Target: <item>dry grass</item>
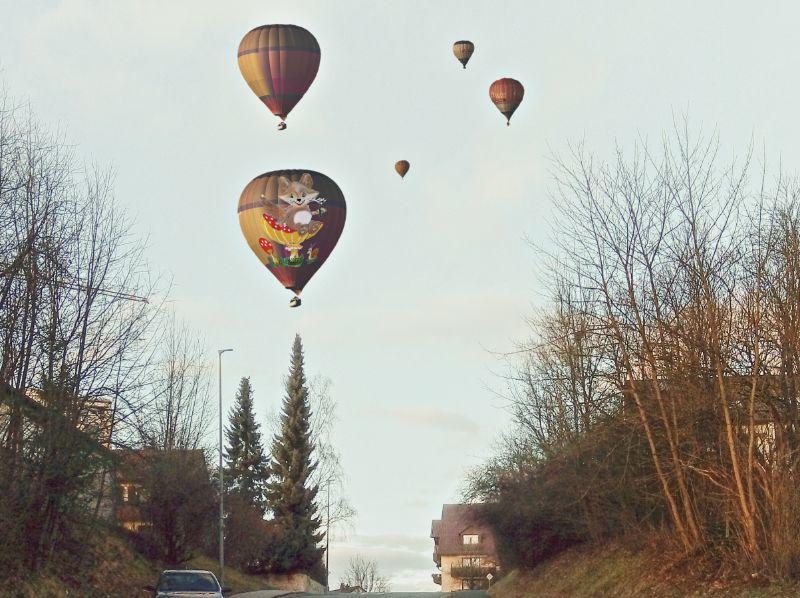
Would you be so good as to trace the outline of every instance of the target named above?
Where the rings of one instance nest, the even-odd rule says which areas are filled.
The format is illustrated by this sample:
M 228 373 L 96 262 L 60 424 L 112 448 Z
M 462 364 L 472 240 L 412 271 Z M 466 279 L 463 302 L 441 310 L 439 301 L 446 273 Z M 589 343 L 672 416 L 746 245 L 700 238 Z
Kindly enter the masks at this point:
M 693 559 L 691 568 L 686 559 L 653 544 L 640 544 L 636 547 L 614 543 L 597 547 L 580 547 L 569 550 L 529 571 L 514 571 L 499 581 L 491 591 L 493 598 L 520 598 L 601 597 L 612 596 L 620 598 L 648 597 L 675 598 L 690 596 L 707 596 L 753 598 L 800 596 L 800 583 L 776 583 L 770 584 L 747 581 L 744 577 L 724 579 L 717 578 L 710 564 L 700 565 Z
M 162 568 L 159 564 L 145 558 L 135 550 L 124 537 L 113 531 L 99 537 L 92 546 L 87 546 L 87 568 L 80 574 L 54 565 L 49 570 L 17 582 L 12 589 L 7 587 L 8 594 L 0 591 L 0 595 L 18 598 L 70 598 L 78 596 L 89 598 L 146 598 L 143 586 L 154 583 Z M 247 575 L 226 567 L 225 585 L 232 587 L 235 592 L 270 589 L 260 577 Z M 206 556 L 201 556 L 187 562 L 187 567 L 217 571 L 216 560 Z

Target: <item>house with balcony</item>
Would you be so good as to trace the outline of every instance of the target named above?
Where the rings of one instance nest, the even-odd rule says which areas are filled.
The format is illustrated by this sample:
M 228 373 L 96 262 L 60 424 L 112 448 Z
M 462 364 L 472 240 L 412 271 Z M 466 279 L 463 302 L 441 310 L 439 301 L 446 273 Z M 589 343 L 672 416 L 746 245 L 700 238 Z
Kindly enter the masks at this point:
M 488 588 L 491 579 L 496 577 L 499 569 L 494 537 L 491 528 L 480 520 L 481 504 L 444 504 L 441 519 L 432 520 L 431 537 L 434 541 L 433 559 L 439 571 L 432 575 L 434 583 L 442 586 L 442 592 Z
M 116 506 L 115 513 L 118 524 L 127 531 L 137 533 L 150 525 L 144 513 L 144 503 L 147 498 L 145 490 L 145 477 L 152 451 L 147 449 L 133 450 L 116 450 L 117 466 L 115 473 L 116 489 Z
M 29 387 L 21 391 L 4 384 L 0 389 L 0 430 L 3 430 L 4 440 L 0 449 L 0 457 L 6 460 L 15 459 L 17 455 L 23 454 L 30 439 L 42 434 L 44 430 L 56 430 L 62 442 L 82 451 L 107 457 L 111 454 L 111 440 L 113 425 L 113 402 L 104 396 L 80 397 L 51 389 L 47 393 L 39 388 Z M 91 477 L 91 482 L 86 485 L 82 497 L 87 510 L 104 518 L 110 518 L 113 512 L 113 502 L 110 490 L 112 483 L 111 476 L 104 459 L 91 460 L 91 464 L 100 463 L 93 470 L 84 472 Z
M 116 519 L 119 526 L 129 532 L 139 533 L 152 525 L 148 515 L 148 495 L 147 488 L 153 483 L 151 478 L 148 484 L 148 477 L 152 475 L 151 469 L 153 461 L 163 457 L 165 452 L 150 448 L 140 449 L 121 449 L 113 451 L 117 464 L 115 474 Z M 174 449 L 168 453 L 172 455 L 171 464 L 179 463 L 183 469 L 199 469 L 208 474 L 205 458 L 202 449 Z

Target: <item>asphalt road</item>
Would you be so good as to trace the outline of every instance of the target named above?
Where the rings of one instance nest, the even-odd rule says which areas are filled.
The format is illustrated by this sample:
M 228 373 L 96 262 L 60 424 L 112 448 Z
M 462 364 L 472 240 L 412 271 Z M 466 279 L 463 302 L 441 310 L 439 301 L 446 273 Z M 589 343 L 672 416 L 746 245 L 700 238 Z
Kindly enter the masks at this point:
M 389 598 L 488 598 L 488 594 L 484 591 L 461 591 L 456 593 L 428 592 L 411 592 L 405 593 L 399 592 L 366 594 L 366 596 Z M 251 592 L 235 595 L 236 598 L 272 598 L 277 595 L 272 592 L 264 591 L 262 592 Z M 326 594 L 293 593 L 291 594 L 281 594 L 287 598 L 313 598 L 321 596 L 326 596 Z M 349 594 L 334 594 L 334 596 L 352 596 Z M 358 595 L 352 594 L 353 597 Z
M 428 592 L 416 592 L 400 593 L 396 592 L 377 594 L 366 594 L 366 596 L 393 598 L 487 598 L 488 594 L 484 591 L 460 591 L 456 593 Z M 349 596 L 345 594 L 338 594 L 342 596 Z M 352 596 L 357 596 L 353 594 Z

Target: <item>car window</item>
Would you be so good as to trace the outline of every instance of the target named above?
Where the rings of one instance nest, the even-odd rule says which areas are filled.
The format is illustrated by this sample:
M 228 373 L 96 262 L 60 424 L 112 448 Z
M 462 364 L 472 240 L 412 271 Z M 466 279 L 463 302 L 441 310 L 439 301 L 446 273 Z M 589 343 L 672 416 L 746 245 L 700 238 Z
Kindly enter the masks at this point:
M 219 586 L 212 574 L 200 572 L 171 572 L 162 574 L 157 586 L 157 591 L 219 591 Z

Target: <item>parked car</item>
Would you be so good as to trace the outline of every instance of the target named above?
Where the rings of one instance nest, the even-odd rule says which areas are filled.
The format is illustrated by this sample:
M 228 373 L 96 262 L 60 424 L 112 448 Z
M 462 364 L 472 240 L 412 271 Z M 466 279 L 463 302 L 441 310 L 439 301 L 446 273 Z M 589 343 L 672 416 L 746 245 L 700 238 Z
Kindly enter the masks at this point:
M 215 575 L 211 571 L 197 570 L 166 570 L 161 573 L 156 586 L 145 586 L 144 590 L 150 592 L 154 598 L 221 598 L 232 590 L 227 587 L 221 587 Z

